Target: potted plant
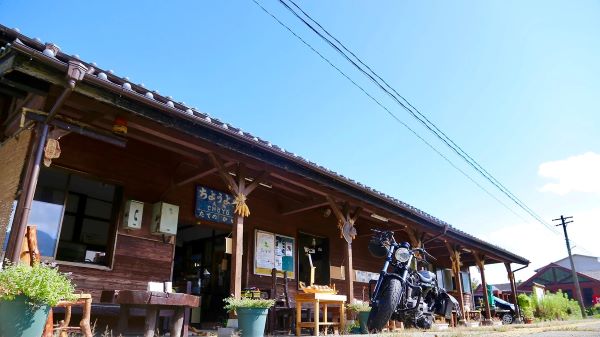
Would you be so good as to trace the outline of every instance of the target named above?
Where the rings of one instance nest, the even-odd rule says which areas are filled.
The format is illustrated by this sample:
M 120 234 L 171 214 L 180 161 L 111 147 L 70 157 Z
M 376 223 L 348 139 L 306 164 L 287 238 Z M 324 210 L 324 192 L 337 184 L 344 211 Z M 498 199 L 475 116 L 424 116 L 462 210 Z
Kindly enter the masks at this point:
M 73 299 L 74 286 L 69 278 L 65 274 L 59 273 L 57 269 L 50 265 L 37 263 L 33 267 L 25 264 L 12 264 L 7 262 L 0 272 L 0 336 L 8 336 L 39 337 L 42 333 L 49 309 L 63 299 Z
M 255 299 L 246 297 L 238 298 L 232 296 L 224 299 L 226 303 L 224 308 L 229 312 L 236 312 L 238 319 L 238 327 L 241 331 L 241 337 L 262 337 L 264 334 L 268 309 L 274 305 L 275 301 L 270 299 Z
M 367 324 L 371 308 L 368 302 L 357 300 L 353 300 L 353 303 L 347 304 L 347 308 L 349 311 L 357 313 L 359 321 L 360 327 L 360 332 L 364 334 L 368 333 L 368 329 Z

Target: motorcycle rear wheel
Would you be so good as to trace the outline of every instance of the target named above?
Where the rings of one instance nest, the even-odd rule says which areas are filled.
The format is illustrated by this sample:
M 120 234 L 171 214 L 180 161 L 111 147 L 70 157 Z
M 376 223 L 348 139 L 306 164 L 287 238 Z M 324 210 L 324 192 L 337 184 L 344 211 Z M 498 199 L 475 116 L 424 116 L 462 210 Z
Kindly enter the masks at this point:
M 401 281 L 395 278 L 389 278 L 382 283 L 382 288 L 378 300 L 378 305 L 372 308 L 370 312 L 367 325 L 370 332 L 380 332 L 387 324 L 400 301 L 402 293 L 402 286 Z

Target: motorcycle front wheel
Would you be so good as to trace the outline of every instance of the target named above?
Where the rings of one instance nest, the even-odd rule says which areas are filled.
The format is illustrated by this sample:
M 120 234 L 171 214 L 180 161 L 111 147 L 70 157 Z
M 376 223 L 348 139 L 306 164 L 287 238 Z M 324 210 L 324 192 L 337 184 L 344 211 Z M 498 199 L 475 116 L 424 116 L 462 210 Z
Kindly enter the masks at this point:
M 380 332 L 385 327 L 399 303 L 402 295 L 402 286 L 401 281 L 395 278 L 387 278 L 382 285 L 379 297 L 377 299 L 377 306 L 372 307 L 369 316 L 367 325 L 370 332 Z

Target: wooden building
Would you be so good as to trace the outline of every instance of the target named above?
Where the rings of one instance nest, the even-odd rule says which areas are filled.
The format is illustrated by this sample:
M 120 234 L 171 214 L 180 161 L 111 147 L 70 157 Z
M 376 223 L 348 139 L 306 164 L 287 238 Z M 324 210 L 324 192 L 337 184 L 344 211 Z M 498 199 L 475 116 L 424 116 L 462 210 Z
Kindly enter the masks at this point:
M 56 45 L 32 39 L 0 25 L 0 162 L 0 198 L 0 242 L 7 242 L 2 251 L 8 259 L 17 259 L 27 224 L 37 225 L 42 254 L 46 259 L 56 261 L 62 271 L 71 272 L 78 289 L 91 293 L 97 303 L 103 290 L 128 289 L 146 289 L 148 281 L 173 281 L 176 285 L 185 280 L 194 280 L 195 292 L 204 294 L 202 303 L 212 308 L 221 306 L 221 299 L 231 293 L 239 296 L 242 289 L 250 287 L 270 288 L 270 267 L 290 271 L 294 290 L 299 280 L 308 283 L 310 258 L 317 269 L 316 284 L 332 284 L 350 298 L 367 299 L 368 280 L 378 272 L 384 262 L 366 253 L 371 228 L 397 230 L 396 239 L 408 241 L 414 246 L 424 246 L 435 256 L 440 282 L 453 289 L 461 302 L 463 289 L 470 290 L 468 267 L 476 265 L 483 271 L 485 264 L 504 263 L 514 287 L 511 264 L 529 264 L 527 259 L 478 239 L 410 205 L 336 173 L 208 115 L 87 62 L 62 53 Z M 235 211 L 234 200 L 240 206 L 247 205 L 250 215 Z M 228 242 L 232 243 L 232 254 L 226 254 Z

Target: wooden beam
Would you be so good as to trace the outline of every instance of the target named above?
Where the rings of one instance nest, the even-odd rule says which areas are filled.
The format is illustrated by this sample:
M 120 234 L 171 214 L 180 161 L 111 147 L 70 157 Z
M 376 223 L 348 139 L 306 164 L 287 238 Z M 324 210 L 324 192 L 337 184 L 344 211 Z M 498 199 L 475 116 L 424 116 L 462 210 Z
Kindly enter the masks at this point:
M 321 207 L 329 205 L 329 201 L 322 201 L 314 202 L 316 201 L 311 201 L 295 208 L 287 210 L 281 213 L 282 216 L 286 216 L 295 214 L 310 210 Z
M 211 161 L 217 170 L 217 172 L 230 191 L 236 195 L 238 194 L 239 190 L 239 186 L 229 174 L 224 164 L 219 156 L 213 153 L 209 153 L 208 155 Z M 245 179 L 241 179 L 242 183 Z
M 339 221 L 343 221 L 346 219 L 345 218 L 341 210 L 335 201 L 331 196 L 327 195 L 326 194 L 326 198 L 334 214 L 338 220 Z
M 250 185 L 245 188 L 244 193 L 246 195 L 250 194 L 254 189 L 258 187 L 260 183 L 265 181 L 268 177 L 271 174 L 265 170 L 258 175 L 258 177 L 254 178 Z
M 176 187 L 180 187 L 189 183 L 210 175 L 218 172 L 219 168 L 214 167 L 213 168 L 199 172 L 187 178 L 185 178 L 179 181 L 174 184 Z M 225 163 L 222 165 L 226 168 L 234 164 L 234 162 L 230 161 Z
M 404 230 L 407 234 L 409 238 L 411 244 L 413 248 L 421 247 L 421 236 L 423 233 L 416 229 L 406 227 Z

